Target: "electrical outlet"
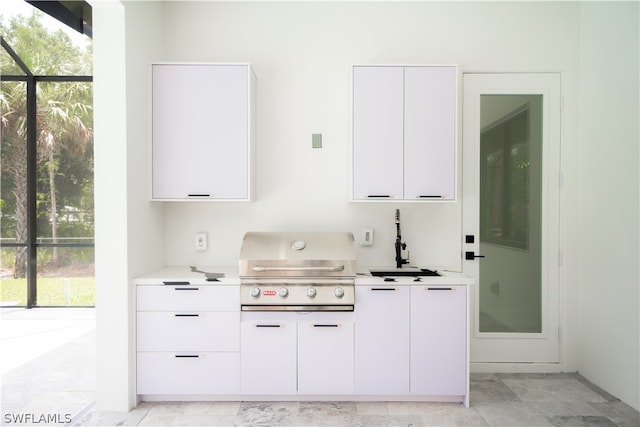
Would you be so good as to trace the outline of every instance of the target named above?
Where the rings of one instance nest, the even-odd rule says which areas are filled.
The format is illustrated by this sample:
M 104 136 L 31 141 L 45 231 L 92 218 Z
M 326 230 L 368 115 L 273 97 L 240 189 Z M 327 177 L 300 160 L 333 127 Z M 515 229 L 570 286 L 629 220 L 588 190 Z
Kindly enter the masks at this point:
M 195 249 L 198 251 L 206 251 L 208 247 L 207 236 L 208 235 L 204 232 L 197 232 L 195 236 Z

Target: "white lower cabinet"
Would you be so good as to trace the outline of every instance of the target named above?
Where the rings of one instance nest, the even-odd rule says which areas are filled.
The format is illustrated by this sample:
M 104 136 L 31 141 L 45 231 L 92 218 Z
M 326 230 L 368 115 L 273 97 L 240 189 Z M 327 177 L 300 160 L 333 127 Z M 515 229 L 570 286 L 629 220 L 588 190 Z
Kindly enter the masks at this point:
M 241 392 L 246 394 L 281 395 L 306 394 L 353 394 L 353 313 L 328 313 L 324 312 L 302 313 L 269 313 L 253 312 L 242 313 L 241 340 Z
M 275 320 L 244 320 L 241 325 L 241 349 L 241 389 L 243 393 L 254 394 L 295 394 L 297 390 L 297 325 L 295 321 Z
M 202 285 L 198 286 L 137 285 L 137 394 L 170 400 L 177 396 L 240 396 L 303 399 L 318 396 L 360 396 L 369 399 L 438 399 L 468 402 L 468 372 L 467 289 L 466 285 L 378 284 L 356 286 L 355 312 L 240 312 L 239 286 Z
M 236 394 L 240 393 L 240 332 L 239 287 L 206 285 L 195 286 L 139 285 L 137 289 L 136 338 L 137 364 L 137 395 L 179 395 Z
M 353 333 L 354 328 L 353 321 L 335 320 L 301 321 L 298 326 L 298 392 L 302 394 L 353 394 L 353 369 L 354 357 L 353 342 L 354 338 Z
M 174 395 L 238 394 L 240 390 L 238 378 L 240 366 L 239 353 L 233 352 L 138 352 L 137 357 L 137 393 L 152 395 Z
M 231 326 L 239 323 L 240 319 L 239 312 L 137 312 L 137 351 L 239 351 L 239 337 L 238 328 Z
M 411 290 L 411 393 L 422 395 L 467 395 L 467 327 L 466 286 L 413 286 Z
M 410 286 L 357 286 L 356 290 L 355 323 L 355 393 L 366 395 L 396 395 L 409 394 L 409 372 Z

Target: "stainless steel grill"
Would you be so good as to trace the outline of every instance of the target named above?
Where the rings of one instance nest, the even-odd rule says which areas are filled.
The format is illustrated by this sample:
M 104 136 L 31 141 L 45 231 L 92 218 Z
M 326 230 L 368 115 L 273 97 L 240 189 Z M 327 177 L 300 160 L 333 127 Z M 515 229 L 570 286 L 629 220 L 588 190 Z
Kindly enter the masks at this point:
M 354 284 L 356 268 L 356 255 L 353 233 L 275 232 L 249 232 L 244 235 L 240 256 L 239 267 L 241 283 L 241 310 L 246 311 L 353 311 L 354 303 Z

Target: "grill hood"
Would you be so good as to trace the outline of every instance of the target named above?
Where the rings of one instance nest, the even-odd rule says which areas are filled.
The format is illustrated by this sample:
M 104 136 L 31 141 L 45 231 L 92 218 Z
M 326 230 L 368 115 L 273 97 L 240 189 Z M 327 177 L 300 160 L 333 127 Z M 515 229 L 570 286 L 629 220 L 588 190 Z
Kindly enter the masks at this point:
M 356 267 L 356 254 L 354 236 L 349 232 L 247 232 L 244 236 L 240 254 L 239 268 L 240 276 L 245 278 L 252 277 L 355 277 Z

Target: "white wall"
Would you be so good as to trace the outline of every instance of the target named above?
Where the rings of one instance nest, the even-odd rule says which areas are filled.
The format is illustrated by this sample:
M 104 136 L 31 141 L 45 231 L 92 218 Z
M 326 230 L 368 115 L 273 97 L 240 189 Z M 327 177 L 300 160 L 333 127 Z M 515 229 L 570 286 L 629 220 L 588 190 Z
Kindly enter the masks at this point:
M 125 49 L 124 9 L 119 3 L 111 2 L 94 5 L 94 78 L 95 182 L 96 230 L 95 235 L 96 297 L 97 365 L 97 383 L 96 398 L 99 408 L 116 408 L 120 410 L 129 408 L 129 377 L 132 371 L 129 355 L 129 332 L 130 324 L 129 305 L 127 233 L 128 228 L 126 207 L 127 179 L 127 130 L 126 111 L 122 106 L 126 104 L 125 64 L 121 56 Z
M 389 63 L 428 64 L 448 63 L 459 64 L 461 69 L 565 70 L 576 57 L 575 44 L 567 43 L 567 19 L 575 21 L 575 5 L 482 4 L 464 3 L 322 3 L 167 2 L 163 61 L 251 62 L 258 79 L 257 168 L 257 201 L 249 205 L 225 204 L 165 204 L 165 260 L 167 264 L 236 264 L 243 233 L 252 229 L 348 230 L 357 233 L 362 226 L 374 226 L 374 247 L 358 247 L 358 264 L 393 265 L 394 213 L 398 206 L 401 210 L 403 235 L 413 264 L 461 270 L 460 204 L 349 204 L 349 167 L 351 100 L 350 70 L 353 64 Z M 193 234 L 199 231 L 208 232 L 212 248 L 199 254 L 193 248 Z M 311 133 L 323 133 L 324 148 L 317 150 L 311 148 Z M 541 32 L 535 18 L 545 22 L 545 31 Z
M 639 102 L 639 51 L 639 2 L 608 4 L 588 2 L 581 6 L 581 51 L 579 174 L 579 198 L 580 208 L 578 236 L 579 246 L 579 321 L 580 325 L 579 346 L 579 370 L 584 376 L 640 411 L 640 300 L 639 201 L 640 179 L 638 171 L 640 136 L 638 119 L 640 115 Z
M 638 383 L 622 372 L 638 374 L 637 168 L 607 166 L 606 184 L 632 191 L 631 198 L 617 197 L 628 192 L 617 190 L 605 198 L 624 210 L 622 222 L 601 203 L 608 187 L 592 174 L 602 167 L 602 140 L 621 148 L 612 158 L 626 165 L 637 160 L 637 99 L 633 110 L 599 106 L 601 95 L 607 95 L 607 86 L 588 91 L 592 81 L 606 80 L 612 75 L 608 62 L 598 63 L 600 41 L 580 32 L 596 29 L 602 6 L 594 3 L 581 15 L 581 2 L 352 2 L 280 2 L 125 2 L 126 29 L 121 9 L 104 5 L 94 8 L 96 117 L 96 249 L 99 370 L 106 369 L 98 379 L 98 407 L 123 411 L 132 402 L 132 310 L 131 277 L 162 264 L 234 265 L 243 233 L 251 229 L 358 230 L 362 224 L 375 227 L 375 247 L 358 250 L 360 264 L 392 264 L 395 207 L 402 210 L 403 232 L 414 263 L 458 268 L 460 254 L 459 205 L 348 204 L 350 121 L 350 66 L 365 63 L 458 63 L 462 71 L 562 71 L 565 102 L 563 117 L 563 166 L 565 171 L 564 220 L 563 320 L 565 328 L 563 358 L 567 367 L 580 367 L 589 378 L 636 407 Z M 256 203 L 151 204 L 144 199 L 149 172 L 144 153 L 149 149 L 147 62 L 169 61 L 251 62 L 258 77 L 257 198 Z M 593 331 L 606 348 L 622 348 L 626 353 L 615 357 L 620 366 L 609 376 L 610 363 L 589 339 Z M 621 13 L 604 26 L 617 37 L 620 28 L 633 28 L 633 14 Z M 612 255 L 593 248 L 592 241 L 581 240 L 595 230 L 600 237 L 613 238 Z M 608 283 L 612 303 L 603 305 L 612 320 L 603 321 L 595 312 L 596 304 L 603 299 L 601 283 Z M 193 232 L 208 231 L 211 249 L 201 255 L 193 250 Z M 637 55 L 637 42 L 614 59 L 628 66 Z M 613 280 L 592 268 L 603 261 L 616 268 Z M 598 138 L 597 123 L 617 124 L 606 129 L 618 138 Z M 324 149 L 311 150 L 311 133 L 323 133 Z M 600 214 L 612 224 L 610 234 L 597 227 Z M 580 79 L 580 54 L 592 71 Z M 625 66 L 620 72 L 637 94 L 630 71 Z M 585 114 L 581 137 L 578 141 L 578 114 Z M 583 207 L 592 209 L 578 225 L 576 220 Z M 614 86 L 614 101 L 621 101 L 620 86 Z M 578 311 L 585 326 L 579 335 Z M 593 357 L 584 355 L 576 350 L 593 351 Z M 123 176 L 113 172 L 127 170 L 126 184 Z M 588 180 L 578 192 L 578 180 Z M 581 268 L 595 275 L 577 273 Z M 580 49 L 580 43 L 596 46 Z
M 97 409 L 126 411 L 135 406 L 135 341 L 134 326 L 135 298 L 131 278 L 163 265 L 162 207 L 147 203 L 148 186 L 146 181 L 137 177 L 148 174 L 149 167 L 148 130 L 149 104 L 149 85 L 135 83 L 147 81 L 149 74 L 149 55 L 153 55 L 161 26 L 162 8 L 157 4 L 127 3 L 126 8 L 117 1 L 98 1 L 93 4 L 94 47 L 95 163 L 96 242 L 96 315 L 97 347 Z M 139 25 L 144 19 L 149 19 L 152 25 Z

